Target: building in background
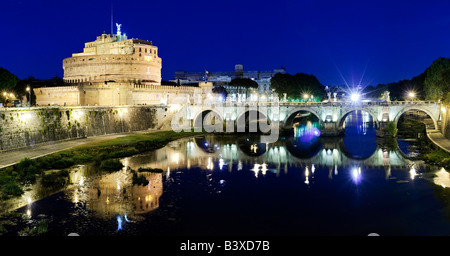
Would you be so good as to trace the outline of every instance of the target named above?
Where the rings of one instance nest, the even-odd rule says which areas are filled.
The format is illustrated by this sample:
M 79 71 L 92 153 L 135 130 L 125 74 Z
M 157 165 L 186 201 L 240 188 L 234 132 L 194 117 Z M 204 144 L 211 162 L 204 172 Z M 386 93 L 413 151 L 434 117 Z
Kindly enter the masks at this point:
M 223 86 L 227 89 L 228 93 L 237 93 L 237 89 L 233 86 L 228 86 L 227 83 L 236 78 L 248 78 L 258 83 L 258 93 L 268 93 L 272 92 L 270 85 L 270 80 L 275 74 L 280 73 L 284 74 L 286 71 L 284 67 L 270 71 L 244 71 L 242 64 L 236 64 L 234 71 L 216 72 L 211 72 L 207 71 L 201 72 L 197 72 L 175 71 L 175 79 L 170 81 L 176 82 L 182 84 L 186 84 L 197 83 L 203 81 L 212 82 L 214 86 Z

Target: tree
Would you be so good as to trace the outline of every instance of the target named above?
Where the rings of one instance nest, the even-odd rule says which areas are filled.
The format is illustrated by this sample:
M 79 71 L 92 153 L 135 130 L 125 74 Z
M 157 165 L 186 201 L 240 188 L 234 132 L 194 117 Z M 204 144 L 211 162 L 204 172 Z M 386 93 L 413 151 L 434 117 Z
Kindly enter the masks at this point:
M 396 136 L 398 132 L 398 130 L 394 122 L 393 121 L 389 121 L 387 125 L 387 130 L 390 136 L 391 135 L 392 137 L 396 137 Z
M 287 73 L 284 74 L 278 73 L 271 78 L 271 87 L 281 96 L 284 92 L 291 98 L 302 98 L 304 94 L 313 95 L 322 99 L 324 96 L 325 88 L 314 75 L 311 75 L 303 73 L 298 73 L 294 75 Z
M 425 98 L 431 100 L 437 100 L 442 98 L 444 94 L 445 86 L 439 81 L 441 78 L 440 72 L 444 70 L 450 68 L 450 59 L 441 57 L 437 59 L 425 70 L 426 76 L 424 82 L 424 86 Z
M 16 86 L 19 81 L 19 79 L 14 75 L 7 70 L 1 67 L 0 68 L 0 90 L 11 90 Z
M 222 86 L 216 86 L 218 87 L 213 87 L 212 92 L 217 94 L 221 94 L 224 99 L 226 99 L 228 95 L 228 93 L 226 89 Z
M 238 86 L 248 88 L 258 88 L 258 83 L 251 79 L 247 78 L 235 78 L 229 82 L 229 85 Z
M 5 97 L 3 96 L 3 92 L 11 93 L 19 81 L 19 79 L 14 75 L 7 70 L 1 67 L 0 68 L 0 93 L 1 91 L 0 98 L 2 103 L 7 103 L 10 101 Z
M 258 88 L 258 83 L 248 78 L 236 78 L 232 80 L 227 84 L 238 87 L 237 90 L 239 93 L 243 93 L 244 91 L 247 95 L 250 89 L 254 88 Z

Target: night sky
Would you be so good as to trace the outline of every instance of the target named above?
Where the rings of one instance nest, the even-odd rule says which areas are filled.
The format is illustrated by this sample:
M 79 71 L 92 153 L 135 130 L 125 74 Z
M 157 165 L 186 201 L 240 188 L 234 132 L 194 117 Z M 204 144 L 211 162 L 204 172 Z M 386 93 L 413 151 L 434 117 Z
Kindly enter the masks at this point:
M 450 57 L 450 1 L 335 1 L 297 0 L 257 1 L 235 0 L 224 1 L 208 0 L 199 1 L 143 0 L 101 0 L 97 1 L 39 0 L 32 1 L 2 0 L 0 4 L 0 66 L 9 70 L 21 79 L 29 76 L 44 79 L 63 75 L 62 60 L 75 52 L 82 52 L 85 42 L 93 41 L 105 31 L 109 34 L 111 29 L 110 16 L 112 2 L 114 11 L 114 22 L 122 23 L 122 30 L 128 37 L 150 40 L 158 47 L 163 63 L 162 75 L 164 80 L 172 79 L 176 70 L 197 71 L 233 71 L 235 64 L 244 64 L 244 70 L 270 70 L 284 66 L 291 75 L 299 72 L 314 74 L 324 85 L 349 84 L 375 85 L 411 78 L 421 73 L 438 57 Z

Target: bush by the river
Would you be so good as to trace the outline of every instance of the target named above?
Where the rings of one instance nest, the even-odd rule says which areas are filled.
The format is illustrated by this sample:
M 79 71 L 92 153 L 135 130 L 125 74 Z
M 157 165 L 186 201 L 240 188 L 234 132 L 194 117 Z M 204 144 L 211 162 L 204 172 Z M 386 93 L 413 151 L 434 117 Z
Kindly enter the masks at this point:
M 108 160 L 103 160 L 100 165 L 100 168 L 104 169 L 111 172 L 121 170 L 124 166 L 120 161 L 119 159 L 106 159 Z
M 65 170 L 63 171 L 59 171 L 48 173 L 44 173 L 42 176 L 41 184 L 46 187 L 59 188 L 64 187 L 69 181 L 69 172 Z
M 131 172 L 133 172 L 132 179 L 132 185 L 138 185 L 145 186 L 149 184 L 149 182 L 145 177 L 144 175 L 141 175 L 134 171 Z

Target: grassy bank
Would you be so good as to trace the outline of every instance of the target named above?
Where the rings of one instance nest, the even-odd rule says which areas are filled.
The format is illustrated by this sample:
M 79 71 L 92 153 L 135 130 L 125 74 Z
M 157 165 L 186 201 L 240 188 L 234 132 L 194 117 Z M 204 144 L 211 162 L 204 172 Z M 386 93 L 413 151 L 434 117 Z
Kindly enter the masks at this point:
M 448 169 L 450 169 L 450 154 L 445 151 L 441 149 L 429 140 L 426 134 L 426 126 L 422 122 L 408 119 L 403 119 L 399 124 L 399 137 L 409 139 L 414 138 L 414 140 L 409 142 L 413 145 L 417 146 L 420 150 L 420 155 L 417 159 L 421 160 L 430 165 L 434 165 Z
M 180 138 L 198 135 L 200 133 L 188 132 L 161 131 L 157 132 L 140 134 L 134 134 L 109 140 L 95 142 L 89 143 L 66 150 L 51 154 L 35 159 L 24 159 L 17 164 L 0 170 L 0 199 L 7 199 L 15 196 L 19 196 L 24 193 L 20 186 L 28 183 L 32 183 L 36 180 L 36 175 L 44 175 L 44 171 L 52 169 L 62 169 L 70 167 L 76 164 L 80 164 L 90 162 L 94 162 L 108 170 L 117 168 L 117 162 L 109 161 L 112 159 L 126 157 L 153 150 L 163 147 L 169 142 Z M 63 177 L 59 174 L 58 179 L 58 183 L 62 182 Z

